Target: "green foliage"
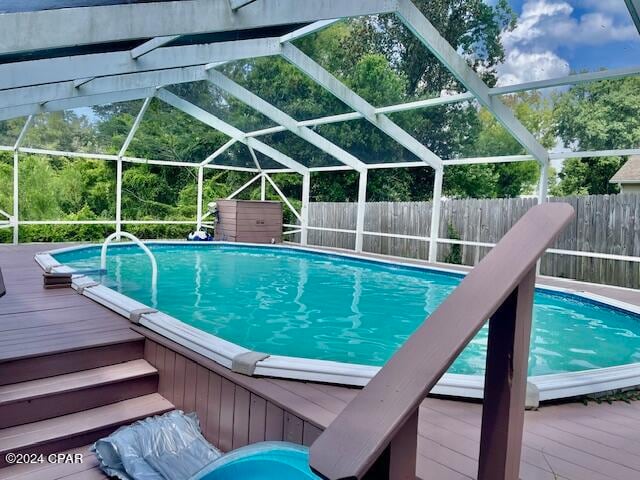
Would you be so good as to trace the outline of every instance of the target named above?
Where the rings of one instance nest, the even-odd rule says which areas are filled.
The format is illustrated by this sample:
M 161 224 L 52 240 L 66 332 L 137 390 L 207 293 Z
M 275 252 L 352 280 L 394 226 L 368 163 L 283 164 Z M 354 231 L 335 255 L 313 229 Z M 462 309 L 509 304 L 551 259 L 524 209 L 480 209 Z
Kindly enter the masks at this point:
M 462 165 L 446 167 L 443 184 L 445 195 L 458 198 L 476 198 L 497 197 L 496 188 L 499 176 L 495 169 L 488 165 L 473 164 L 469 165 Z
M 155 98 L 151 103 L 127 152 L 129 156 L 161 160 L 188 162 L 200 162 L 228 140 L 224 135 L 188 115 L 169 106 Z M 116 137 L 116 147 L 123 143 Z
M 13 197 L 13 160 L 12 155 L 8 152 L 0 152 L 0 209 L 10 213 L 12 211 Z
M 349 87 L 374 106 L 381 106 L 401 102 L 407 89 L 407 83 L 404 75 L 398 73 L 393 70 L 386 59 L 382 54 L 372 54 L 371 53 L 363 56 L 357 63 L 353 72 L 349 76 Z
M 507 0 L 498 0 L 493 6 L 481 0 L 415 0 L 414 4 L 420 10 L 451 45 L 466 56 L 469 63 L 491 84 L 495 83 L 495 67 L 504 60 L 504 49 L 500 39 L 501 33 L 515 26 L 516 17 Z M 355 19 L 354 24 L 355 33 L 343 41 L 354 57 L 366 52 L 380 52 L 407 78 L 410 95 L 421 95 L 432 92 L 439 92 L 444 89 L 454 89 L 458 84 L 446 69 L 394 15 L 384 15 Z
M 24 146 L 75 152 L 98 152 L 104 149 L 90 123 L 85 116 L 81 116 L 72 111 L 63 111 L 42 114 L 35 116 L 23 142 Z
M 640 77 L 628 77 L 623 79 L 602 81 L 576 85 L 556 99 L 554 111 L 557 135 L 563 139 L 565 146 L 577 148 L 581 150 L 601 150 L 640 147 Z M 559 175 L 560 183 L 553 191 L 558 195 L 617 193 L 618 189 L 616 185 L 610 184 L 609 180 L 622 164 L 623 160 L 618 157 L 571 159 L 566 161 L 563 170 Z
M 539 177 L 539 167 L 536 161 L 488 164 L 478 164 L 450 167 L 445 170 L 445 194 L 455 197 L 492 198 L 514 197 L 532 193 Z M 536 93 L 524 93 L 507 97 L 503 100 L 512 108 L 516 116 L 534 135 L 543 146 L 550 148 L 555 144 L 555 135 L 553 119 L 553 110 L 548 100 Z M 521 154 L 526 153 L 524 149 L 487 109 L 482 109 L 477 113 L 480 124 L 479 131 L 472 149 L 474 156 L 497 156 Z
M 21 226 L 19 233 L 21 242 L 52 242 L 100 240 L 114 231 L 114 227 L 110 225 L 91 225 L 81 224 L 79 225 L 33 225 Z M 96 220 L 98 219 L 86 205 L 77 212 L 73 214 L 62 215 L 58 219 L 71 221 L 76 220 Z
M 614 402 L 622 401 L 628 404 L 634 401 L 640 401 L 640 390 L 636 389 L 631 389 L 627 390 L 622 390 L 614 391 L 598 395 L 588 395 L 580 398 L 580 400 L 584 405 L 588 405 L 591 402 L 598 404 L 606 403 L 611 404 Z
M 551 194 L 559 196 L 618 193 L 619 189 L 616 184 L 609 183 L 609 180 L 622 165 L 625 161 L 619 157 L 601 157 L 599 158 L 570 158 L 564 161 L 563 169 L 559 174 L 560 182 L 552 187 Z
M 628 77 L 623 79 L 599 81 L 577 85 L 556 99 L 554 112 L 557 123 L 557 132 L 567 146 L 574 145 L 580 149 L 589 150 L 596 149 L 600 150 L 626 148 L 640 143 L 640 77 Z
M 25 118 L 18 118 L 9 120 L 0 121 L 0 143 L 3 145 L 14 145 L 23 127 L 25 122 Z
M 462 264 L 462 249 L 461 245 L 457 244 L 452 244 L 449 246 L 449 250 L 445 257 L 444 262 L 451 264 Z M 460 234 L 452 223 L 448 221 L 447 226 L 448 238 L 454 240 L 461 240 Z
M 139 219 L 154 215 L 164 219 L 171 210 L 169 203 L 171 199 L 171 193 L 168 183 L 164 177 L 154 172 L 146 165 L 129 167 L 123 172 L 122 181 L 123 200 L 122 204 L 123 218 L 132 219 Z

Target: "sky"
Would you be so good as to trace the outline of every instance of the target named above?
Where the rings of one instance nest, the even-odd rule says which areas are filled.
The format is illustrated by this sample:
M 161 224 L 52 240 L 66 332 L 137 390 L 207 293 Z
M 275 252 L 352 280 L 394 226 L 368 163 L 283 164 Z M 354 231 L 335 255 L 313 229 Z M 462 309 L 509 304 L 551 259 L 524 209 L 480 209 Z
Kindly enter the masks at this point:
M 640 65 L 640 36 L 633 23 L 623 0 L 509 0 L 518 17 L 518 25 L 514 30 L 503 35 L 507 61 L 499 67 L 499 85 L 504 85 L 563 76 L 575 72 L 605 68 L 617 68 Z

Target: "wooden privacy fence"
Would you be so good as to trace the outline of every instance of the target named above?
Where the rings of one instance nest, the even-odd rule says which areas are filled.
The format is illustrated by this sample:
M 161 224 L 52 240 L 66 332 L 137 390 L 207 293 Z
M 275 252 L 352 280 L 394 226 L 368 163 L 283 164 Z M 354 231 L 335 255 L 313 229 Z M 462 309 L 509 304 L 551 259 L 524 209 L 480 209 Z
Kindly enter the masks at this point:
M 576 217 L 563 232 L 551 248 L 556 249 L 633 257 L 640 257 L 640 194 L 619 194 L 556 198 L 551 198 L 550 202 L 567 202 L 576 210 Z M 466 242 L 496 244 L 524 213 L 536 204 L 535 198 L 515 198 L 511 199 L 477 199 L 443 200 L 439 236 L 444 242 L 456 237 Z M 548 253 L 542 258 L 541 274 L 563 277 L 591 282 L 640 288 L 640 262 L 627 260 Z M 366 232 L 422 237 L 428 237 L 431 217 L 431 202 L 377 202 L 366 204 L 364 228 Z M 353 203 L 332 203 L 316 202 L 309 205 L 309 244 L 354 249 L 355 233 L 314 230 L 313 226 L 355 231 L 357 206 Z M 363 249 L 368 252 L 424 259 L 428 257 L 428 241 L 368 234 L 364 236 Z M 491 246 L 460 245 L 456 248 L 447 243 L 438 243 L 438 261 L 449 261 L 459 259 L 463 265 L 476 265 L 490 250 Z

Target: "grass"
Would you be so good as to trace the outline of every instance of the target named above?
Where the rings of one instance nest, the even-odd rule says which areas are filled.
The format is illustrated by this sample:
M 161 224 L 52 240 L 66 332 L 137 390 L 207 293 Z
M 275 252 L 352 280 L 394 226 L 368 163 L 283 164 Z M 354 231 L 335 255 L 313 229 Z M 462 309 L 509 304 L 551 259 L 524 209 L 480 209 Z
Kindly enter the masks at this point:
M 634 401 L 640 401 L 640 389 L 632 389 L 628 390 L 608 392 L 602 394 L 585 396 L 580 398 L 580 400 L 584 405 L 588 405 L 591 401 L 597 404 L 607 403 L 610 404 L 621 401 L 626 403 L 630 403 Z

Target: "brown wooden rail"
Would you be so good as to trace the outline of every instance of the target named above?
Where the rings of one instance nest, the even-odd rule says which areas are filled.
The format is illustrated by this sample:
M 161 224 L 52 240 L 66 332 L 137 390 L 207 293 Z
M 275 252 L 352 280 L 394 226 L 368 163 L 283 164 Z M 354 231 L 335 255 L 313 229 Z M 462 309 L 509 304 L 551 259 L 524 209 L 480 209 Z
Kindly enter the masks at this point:
M 536 262 L 574 215 L 573 207 L 563 203 L 549 203 L 531 208 L 460 284 L 323 433 L 310 448 L 310 465 L 315 472 L 327 479 L 415 479 L 418 409 L 421 402 L 469 342 L 490 318 L 489 327 L 478 480 L 518 480 L 519 471 Z

